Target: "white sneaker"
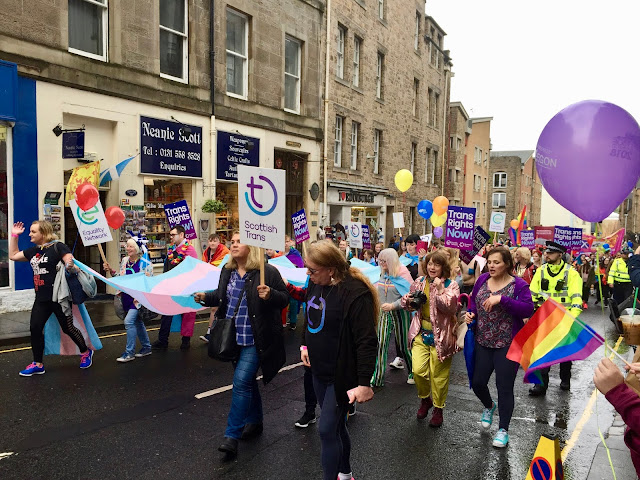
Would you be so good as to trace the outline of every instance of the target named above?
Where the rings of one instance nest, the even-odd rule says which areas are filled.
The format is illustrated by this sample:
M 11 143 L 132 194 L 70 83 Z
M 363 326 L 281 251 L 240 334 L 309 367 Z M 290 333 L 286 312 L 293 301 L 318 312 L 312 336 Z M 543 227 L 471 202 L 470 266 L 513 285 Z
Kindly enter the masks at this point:
M 413 385 L 415 384 L 415 380 L 412 378 L 410 377 L 408 378 L 406 383 L 409 384 Z
M 398 357 L 397 357 L 389 364 L 391 368 L 398 369 L 404 369 L 404 362 L 402 358 Z
M 122 356 L 117 358 L 116 361 L 123 363 L 129 362 L 135 360 L 136 357 L 134 355 L 130 355 L 125 352 Z

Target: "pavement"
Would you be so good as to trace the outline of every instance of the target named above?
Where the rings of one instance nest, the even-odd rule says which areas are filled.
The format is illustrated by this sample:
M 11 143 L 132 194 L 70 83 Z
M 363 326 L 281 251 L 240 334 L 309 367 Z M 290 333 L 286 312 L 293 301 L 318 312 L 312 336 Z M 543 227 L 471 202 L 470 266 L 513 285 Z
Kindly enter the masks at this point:
M 208 359 L 205 344 L 196 339 L 206 330 L 207 312 L 199 315 L 191 350 L 179 351 L 180 336 L 172 333 L 169 350 L 125 364 L 115 362 L 123 347 L 122 323 L 113 313 L 111 300 L 103 299 L 86 304 L 97 330 L 103 337 L 103 350 L 96 352 L 94 365 L 88 370 L 79 370 L 76 357 L 46 357 L 47 374 L 26 379 L 18 376 L 16 371 L 31 361 L 28 345 L 28 313 L 11 314 L 11 323 L 0 314 L 0 334 L 5 346 L 21 347 L 0 349 L 0 432 L 0 479 L 80 478 L 137 478 L 154 480 L 166 478 L 240 479 L 321 478 L 318 425 L 301 430 L 292 427 L 303 411 L 302 370 L 299 366 L 299 331 L 284 331 L 288 368 L 261 390 L 265 416 L 265 432 L 257 441 L 241 442 L 238 460 L 224 463 L 216 450 L 223 434 L 230 400 L 232 366 Z M 506 450 L 491 447 L 491 435 L 479 431 L 480 404 L 469 387 L 462 355 L 454 357 L 444 425 L 438 429 L 429 428 L 427 422 L 415 421 L 415 387 L 406 383 L 406 371 L 388 371 L 385 386 L 376 390 L 374 400 L 359 406 L 357 415 L 348 420 L 353 442 L 352 465 L 356 479 L 470 479 L 523 480 L 541 434 L 557 436 L 568 455 L 564 461 L 565 480 L 613 479 L 613 474 L 597 429 L 604 433 L 618 480 L 638 478 L 623 440 L 624 424 L 602 395 L 598 395 L 594 411 L 588 411 L 588 402 L 593 392 L 592 372 L 603 353 L 602 348 L 585 361 L 574 363 L 571 392 L 560 391 L 557 367 L 552 367 L 550 387 L 546 397 L 530 398 L 520 370 L 515 387 L 516 404 L 510 430 L 511 440 Z M 614 327 L 593 309 L 580 316 L 613 344 L 617 338 Z M 155 341 L 157 327 L 149 324 L 150 338 Z M 619 351 L 629 357 L 631 352 L 623 342 Z M 496 395 L 493 377 L 489 389 Z M 392 342 L 388 358 L 394 355 Z

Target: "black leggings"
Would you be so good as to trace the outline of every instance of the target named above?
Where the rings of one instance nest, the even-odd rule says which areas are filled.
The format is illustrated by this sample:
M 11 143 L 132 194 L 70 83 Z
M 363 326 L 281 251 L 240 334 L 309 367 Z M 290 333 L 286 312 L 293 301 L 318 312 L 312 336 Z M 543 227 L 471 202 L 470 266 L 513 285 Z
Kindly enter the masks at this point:
M 510 422 L 514 407 L 514 385 L 519 365 L 505 357 L 509 346 L 497 349 L 484 347 L 475 342 L 475 368 L 472 383 L 473 390 L 486 409 L 493 407 L 493 401 L 487 385 L 494 369 L 498 394 L 499 427 L 508 431 Z
M 58 321 L 63 332 L 70 337 L 79 348 L 81 353 L 85 353 L 88 349 L 81 332 L 73 324 L 73 316 L 66 318 L 59 303 L 51 301 L 42 301 L 36 300 L 33 306 L 30 319 L 31 342 L 34 361 L 36 363 L 42 363 L 45 345 L 44 332 L 44 327 L 51 314 L 54 313 Z

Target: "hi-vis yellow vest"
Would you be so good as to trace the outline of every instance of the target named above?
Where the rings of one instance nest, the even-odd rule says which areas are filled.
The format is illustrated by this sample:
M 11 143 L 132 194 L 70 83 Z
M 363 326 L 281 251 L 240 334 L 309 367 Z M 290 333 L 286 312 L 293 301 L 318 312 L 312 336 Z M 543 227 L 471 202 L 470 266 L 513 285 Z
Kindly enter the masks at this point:
M 565 263 L 562 268 L 556 276 L 551 275 L 549 264 L 545 264 L 537 270 L 531 283 L 530 287 L 534 303 L 539 307 L 549 296 L 567 308 L 572 315 L 577 316 L 582 312 L 582 280 L 579 274 L 569 265 Z M 543 290 L 542 285 L 544 280 L 548 280 L 549 284 L 547 288 Z M 556 287 L 559 281 L 562 281 L 562 288 L 556 291 Z
M 628 271 L 627 263 L 621 258 L 616 258 L 613 263 L 609 271 L 607 280 L 610 283 L 618 282 L 616 283 L 630 283 L 630 277 Z

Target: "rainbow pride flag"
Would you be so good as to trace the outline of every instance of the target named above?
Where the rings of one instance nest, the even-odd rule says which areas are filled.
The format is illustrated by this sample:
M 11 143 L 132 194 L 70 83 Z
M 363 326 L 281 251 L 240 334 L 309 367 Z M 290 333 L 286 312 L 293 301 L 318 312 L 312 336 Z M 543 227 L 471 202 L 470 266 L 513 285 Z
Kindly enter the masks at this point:
M 539 370 L 546 367 L 563 362 L 577 360 L 584 360 L 600 346 L 604 344 L 604 339 L 590 327 L 574 317 L 560 304 L 549 297 L 514 338 L 507 354 L 507 358 L 520 364 L 525 371 L 524 383 L 542 383 Z

